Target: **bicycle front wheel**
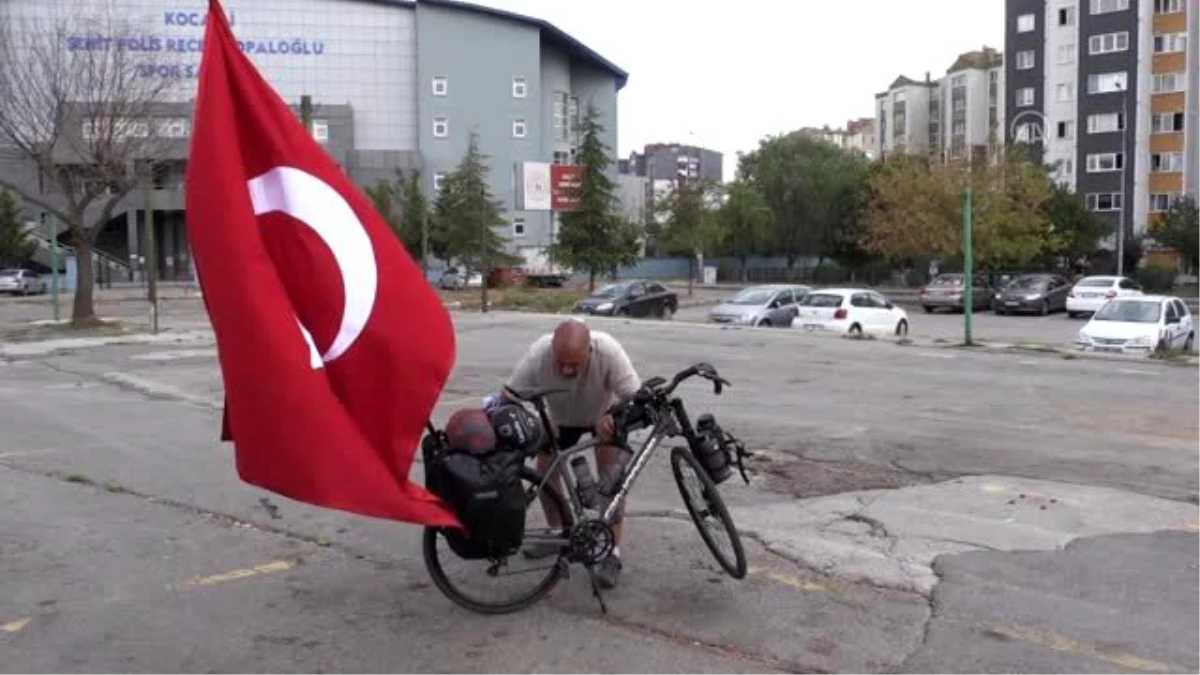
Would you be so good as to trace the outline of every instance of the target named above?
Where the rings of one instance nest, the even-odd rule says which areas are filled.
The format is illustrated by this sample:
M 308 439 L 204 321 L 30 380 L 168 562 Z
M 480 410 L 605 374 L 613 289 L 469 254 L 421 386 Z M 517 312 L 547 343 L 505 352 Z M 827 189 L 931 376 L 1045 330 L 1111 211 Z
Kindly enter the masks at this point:
M 567 502 L 550 481 L 539 491 L 540 474 L 529 467 L 521 469 L 520 477 L 527 496 L 527 515 L 523 549 L 505 559 L 470 560 L 461 558 L 452 549 L 443 528 L 425 527 L 423 539 L 423 554 L 425 565 L 434 583 L 443 594 L 458 605 L 481 614 L 507 614 L 526 608 L 550 592 L 563 575 L 564 568 L 561 562 L 573 520 Z M 559 514 L 557 526 L 550 526 L 546 512 Z
M 703 540 L 714 557 L 724 570 L 736 579 L 743 579 L 747 573 L 747 562 L 742 542 L 726 506 L 715 485 L 703 467 L 686 446 L 675 446 L 671 453 L 671 465 L 675 479 L 686 507 Z

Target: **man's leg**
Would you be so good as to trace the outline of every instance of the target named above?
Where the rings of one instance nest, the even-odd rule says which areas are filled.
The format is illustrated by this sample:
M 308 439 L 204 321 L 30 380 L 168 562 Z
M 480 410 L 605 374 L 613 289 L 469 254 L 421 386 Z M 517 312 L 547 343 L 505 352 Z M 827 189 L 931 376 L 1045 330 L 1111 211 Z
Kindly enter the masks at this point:
M 552 529 L 562 526 L 564 514 L 558 512 L 557 507 L 543 491 L 538 497 L 548 524 Z M 541 558 L 558 553 L 560 547 L 547 542 L 536 542 L 524 547 L 524 555 L 529 558 Z M 557 433 L 560 448 L 568 448 L 578 443 L 585 430 L 577 428 L 563 427 Z M 556 488 L 566 501 L 570 499 L 566 494 L 566 482 L 562 477 L 563 466 L 561 464 L 548 479 L 547 484 Z M 548 452 L 538 453 L 536 465 L 538 472 L 544 475 L 548 472 L 553 462 L 553 456 Z
M 620 546 L 623 536 L 623 517 L 626 504 L 622 503 L 614 517 L 613 531 L 614 535 L 614 549 L 611 555 L 599 563 L 597 574 L 597 580 L 601 587 L 610 589 L 616 586 L 620 572 L 622 568 Z M 598 472 L 602 480 L 613 472 L 619 470 L 619 461 L 622 451 L 619 447 L 610 445 L 602 445 L 596 449 L 596 459 Z

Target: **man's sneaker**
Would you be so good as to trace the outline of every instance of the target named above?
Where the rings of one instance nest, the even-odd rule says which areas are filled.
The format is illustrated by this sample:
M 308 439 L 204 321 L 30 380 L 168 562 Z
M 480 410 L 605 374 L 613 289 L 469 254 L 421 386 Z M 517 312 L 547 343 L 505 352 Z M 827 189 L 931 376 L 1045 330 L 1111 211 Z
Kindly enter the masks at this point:
M 599 586 L 605 589 L 613 589 L 617 584 L 618 578 L 622 567 L 622 563 L 619 557 L 615 555 L 610 555 L 599 562 L 595 574 Z
M 534 542 L 529 544 L 524 547 L 522 552 L 525 558 L 530 559 L 539 559 L 558 554 L 562 547 L 560 544 L 556 544 L 552 542 L 540 541 L 542 542 Z

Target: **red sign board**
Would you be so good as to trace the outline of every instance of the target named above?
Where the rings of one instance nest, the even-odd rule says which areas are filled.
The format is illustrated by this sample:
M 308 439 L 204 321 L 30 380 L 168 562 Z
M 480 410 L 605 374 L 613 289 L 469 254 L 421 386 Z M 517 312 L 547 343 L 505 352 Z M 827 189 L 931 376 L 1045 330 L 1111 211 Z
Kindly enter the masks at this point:
M 578 209 L 580 199 L 579 195 L 584 170 L 584 166 L 574 165 L 561 165 L 555 164 L 550 166 L 551 200 L 551 209 L 557 211 L 573 211 Z

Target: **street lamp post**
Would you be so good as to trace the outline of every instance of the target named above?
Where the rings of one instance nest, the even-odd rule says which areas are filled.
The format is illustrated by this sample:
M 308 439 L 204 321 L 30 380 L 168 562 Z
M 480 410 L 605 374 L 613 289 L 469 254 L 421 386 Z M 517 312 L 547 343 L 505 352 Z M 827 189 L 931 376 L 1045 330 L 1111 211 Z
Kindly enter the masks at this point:
M 1127 205 L 1126 184 L 1126 173 L 1128 164 L 1130 160 L 1128 149 L 1128 128 L 1130 121 L 1128 111 L 1128 90 L 1127 85 L 1118 85 L 1122 92 L 1121 149 L 1120 189 L 1121 203 L 1118 213 L 1118 222 L 1116 246 L 1116 274 L 1122 277 L 1124 273 L 1125 219 L 1125 210 Z

